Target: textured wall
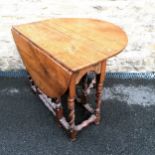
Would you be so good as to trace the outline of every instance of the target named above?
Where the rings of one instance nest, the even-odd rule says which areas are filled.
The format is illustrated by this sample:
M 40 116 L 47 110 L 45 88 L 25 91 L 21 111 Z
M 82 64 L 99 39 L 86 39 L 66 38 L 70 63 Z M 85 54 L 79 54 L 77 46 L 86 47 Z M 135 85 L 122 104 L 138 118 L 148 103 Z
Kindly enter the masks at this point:
M 10 30 L 12 25 L 24 23 L 55 17 L 85 17 L 96 18 L 110 21 L 121 26 L 127 33 L 129 40 L 128 46 L 124 52 L 120 54 L 116 57 L 110 59 L 108 63 L 108 71 L 155 71 L 155 9 L 155 5 L 154 0 L 143 0 L 139 1 L 123 0 L 84 0 L 80 1 L 76 0 L 16 0 L 1 0 L 0 3 L 0 70 L 18 69 L 23 68 L 22 62 L 19 56 L 12 38 Z

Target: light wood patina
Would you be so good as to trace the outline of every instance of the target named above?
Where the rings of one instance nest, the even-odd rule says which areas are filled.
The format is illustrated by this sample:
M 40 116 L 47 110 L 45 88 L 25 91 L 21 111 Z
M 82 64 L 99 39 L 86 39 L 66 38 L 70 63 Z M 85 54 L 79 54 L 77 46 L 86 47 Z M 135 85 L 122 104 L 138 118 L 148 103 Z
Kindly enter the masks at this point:
M 12 27 L 12 31 L 15 42 L 27 70 L 30 74 L 33 80 L 40 90 L 48 96 L 53 98 L 57 98 L 57 103 L 61 102 L 60 101 L 60 97 L 69 89 L 68 105 L 70 112 L 69 117 L 70 121 L 69 122 L 71 137 L 73 139 L 75 139 L 77 126 L 76 128 L 75 123 L 75 106 L 74 100 L 76 96 L 76 86 L 84 75 L 89 72 L 92 71 L 96 72 L 97 76 L 96 101 L 95 120 L 90 120 L 87 122 L 95 122 L 99 125 L 100 119 L 101 94 L 103 86 L 103 82 L 105 78 L 106 64 L 106 60 L 111 57 L 116 55 L 122 51 L 125 47 L 127 43 L 127 36 L 123 30 L 119 27 L 111 23 L 104 21 L 93 19 L 64 18 L 58 19 L 52 19 L 26 24 L 15 26 Z M 57 108 L 56 113 L 58 120 L 63 116 L 63 112 Z M 79 128 L 85 127 L 86 121 Z

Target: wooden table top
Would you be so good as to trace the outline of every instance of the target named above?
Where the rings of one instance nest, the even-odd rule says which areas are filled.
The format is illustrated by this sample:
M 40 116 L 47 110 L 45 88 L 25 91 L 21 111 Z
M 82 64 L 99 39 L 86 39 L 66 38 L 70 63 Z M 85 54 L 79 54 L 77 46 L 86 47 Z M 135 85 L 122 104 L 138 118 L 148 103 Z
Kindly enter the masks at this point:
M 35 45 L 41 49 L 62 65 L 68 69 L 72 71 L 76 71 L 80 69 L 99 62 L 115 55 L 122 51 L 125 47 L 127 43 L 127 36 L 123 30 L 119 27 L 111 23 L 99 20 L 94 19 L 62 18 L 57 19 L 51 19 L 22 25 L 14 26 L 13 29 L 25 37 Z

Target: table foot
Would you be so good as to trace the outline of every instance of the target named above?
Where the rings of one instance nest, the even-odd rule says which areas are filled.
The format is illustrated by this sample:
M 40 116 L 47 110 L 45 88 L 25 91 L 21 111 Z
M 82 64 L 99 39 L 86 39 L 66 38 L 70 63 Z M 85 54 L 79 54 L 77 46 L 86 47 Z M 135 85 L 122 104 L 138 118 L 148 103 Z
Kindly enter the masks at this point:
M 70 139 L 73 141 L 75 141 L 77 137 L 77 131 L 73 130 L 74 131 L 70 131 Z
M 95 124 L 98 125 L 100 124 L 100 119 L 101 121 L 100 114 L 98 117 L 96 113 L 96 117 Z

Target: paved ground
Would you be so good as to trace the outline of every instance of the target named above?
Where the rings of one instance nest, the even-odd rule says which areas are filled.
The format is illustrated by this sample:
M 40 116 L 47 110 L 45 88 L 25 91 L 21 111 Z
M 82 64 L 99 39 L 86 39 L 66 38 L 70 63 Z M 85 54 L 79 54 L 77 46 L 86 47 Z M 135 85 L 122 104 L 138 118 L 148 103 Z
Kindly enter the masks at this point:
M 65 133 L 62 129 L 57 127 L 54 119 L 52 115 L 36 96 L 31 91 L 27 79 L 23 78 L 14 79 L 8 78 L 0 78 L 0 154 L 6 155 L 18 155 L 16 154 L 25 155 L 50 155 L 48 154 L 57 155 L 55 154 L 64 155 L 120 155 L 155 155 L 155 92 L 154 94 L 155 87 L 155 81 L 151 80 L 120 80 L 112 79 L 106 80 L 103 97 L 102 116 L 102 120 L 99 126 L 92 125 L 79 133 L 77 142 L 70 142 Z M 92 93 L 90 98 L 90 102 L 94 102 L 94 94 Z
M 17 69 L 23 68 L 21 60 L 18 54 L 12 38 L 10 29 L 12 25 L 13 25 L 50 18 L 63 17 L 72 17 L 95 18 L 110 21 L 122 27 L 126 31 L 129 38 L 128 46 L 124 52 L 117 57 L 111 59 L 108 63 L 108 71 L 155 71 L 155 45 L 154 41 L 155 35 L 155 5 L 154 0 L 143 0 L 139 1 L 123 0 L 83 0 L 79 2 L 76 0 L 66 0 L 64 3 L 64 0 L 19 0 L 1 0 L 0 3 L 0 53 L 0 70 L 4 70 Z

